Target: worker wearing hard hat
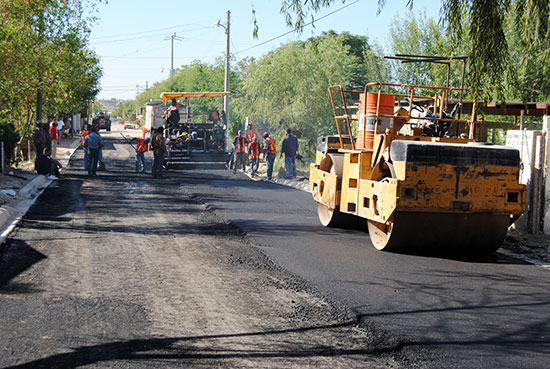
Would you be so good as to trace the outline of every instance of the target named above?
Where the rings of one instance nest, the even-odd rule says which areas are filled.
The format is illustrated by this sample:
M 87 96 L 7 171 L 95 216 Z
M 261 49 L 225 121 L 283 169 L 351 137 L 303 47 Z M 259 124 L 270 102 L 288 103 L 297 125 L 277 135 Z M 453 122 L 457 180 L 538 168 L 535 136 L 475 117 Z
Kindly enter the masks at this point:
M 264 140 L 264 158 L 267 163 L 267 179 L 270 180 L 272 179 L 273 167 L 276 156 L 277 150 L 276 152 L 275 139 L 270 137 L 268 132 L 264 132 L 262 136 L 263 136 Z
M 246 150 L 247 145 L 248 141 L 243 135 L 242 131 L 240 129 L 237 135 L 234 140 L 233 143 L 235 154 L 235 163 L 233 169 L 233 173 L 235 174 L 238 167 L 241 162 L 242 164 L 243 172 L 246 172 L 247 157 Z

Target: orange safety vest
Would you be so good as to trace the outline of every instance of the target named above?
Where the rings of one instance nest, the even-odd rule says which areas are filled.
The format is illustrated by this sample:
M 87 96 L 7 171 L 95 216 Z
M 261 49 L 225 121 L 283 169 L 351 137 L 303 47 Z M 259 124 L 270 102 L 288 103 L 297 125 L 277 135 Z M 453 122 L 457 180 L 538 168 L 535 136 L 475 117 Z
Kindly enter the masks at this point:
M 248 128 L 246 132 L 246 137 L 248 141 L 248 142 L 252 142 L 252 139 L 255 137 L 257 137 L 256 133 L 255 128 L 254 129 L 253 127 L 251 132 Z
M 82 132 L 82 146 L 84 146 L 85 139 L 86 137 L 90 132 L 91 131 L 86 130 Z
M 259 157 L 259 144 L 256 140 L 256 142 L 251 142 L 249 146 L 249 149 L 250 159 L 255 159 Z
M 51 126 L 49 132 L 52 139 L 57 140 L 57 128 L 55 126 Z
M 148 151 L 148 144 L 145 140 L 140 138 L 136 138 L 137 146 L 136 144 L 136 149 L 139 153 L 143 153 Z
M 275 139 L 271 137 L 268 137 L 266 140 L 269 146 L 269 153 L 274 154 L 278 153 L 277 152 L 276 150 Z
M 236 136 L 237 141 L 236 144 L 235 149 L 237 153 L 240 153 L 245 152 L 245 139 L 244 137 Z

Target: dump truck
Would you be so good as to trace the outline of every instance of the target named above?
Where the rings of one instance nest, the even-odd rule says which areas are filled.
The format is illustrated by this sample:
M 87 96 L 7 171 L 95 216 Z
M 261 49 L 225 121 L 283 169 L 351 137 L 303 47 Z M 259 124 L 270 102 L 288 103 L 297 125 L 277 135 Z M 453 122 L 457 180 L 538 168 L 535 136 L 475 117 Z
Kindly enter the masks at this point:
M 489 253 L 498 249 L 506 236 L 509 227 L 525 210 L 525 186 L 519 183 L 520 159 L 518 149 L 475 141 L 476 128 L 484 120 L 477 114 L 475 100 L 469 118 L 456 116 L 457 104 L 450 114 L 449 97 L 459 91 L 461 96 L 466 90 L 450 87 L 420 86 L 374 82 L 367 84 L 363 90 L 347 90 L 340 86 L 330 86 L 329 91 L 338 135 L 319 137 L 315 162 L 310 165 L 310 188 L 317 205 L 318 216 L 321 224 L 327 227 L 357 224 L 367 227 L 372 244 L 379 250 L 392 251 L 428 251 L 469 253 Z
M 226 128 L 220 113 L 216 110 L 211 110 L 207 112 L 194 112 L 189 103 L 189 98 L 214 97 L 225 96 L 229 92 L 164 92 L 160 94 L 161 101 L 151 101 L 146 103 L 145 123 L 144 127 L 148 132 L 152 132 L 159 127 L 164 126 L 164 133 L 167 140 L 167 153 L 165 159 L 166 164 L 177 162 L 190 159 L 193 153 L 203 153 L 209 151 L 225 151 L 225 134 Z M 179 123 L 174 125 L 167 124 L 165 113 L 170 105 L 168 99 L 180 99 L 177 105 L 180 118 Z

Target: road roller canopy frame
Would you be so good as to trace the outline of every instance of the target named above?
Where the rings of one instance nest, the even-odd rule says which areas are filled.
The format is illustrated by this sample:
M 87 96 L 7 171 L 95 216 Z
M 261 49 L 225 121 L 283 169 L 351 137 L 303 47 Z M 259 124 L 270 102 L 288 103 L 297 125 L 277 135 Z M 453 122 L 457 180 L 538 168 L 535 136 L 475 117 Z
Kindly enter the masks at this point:
M 231 92 L 163 92 L 160 96 L 163 101 L 164 104 L 166 104 L 167 100 L 173 98 L 178 98 L 182 97 L 186 98 L 191 97 L 215 97 L 224 96 L 230 93 Z
M 374 132 L 379 132 L 379 123 L 385 119 L 395 120 L 390 128 L 391 132 L 396 134 L 404 124 L 418 124 L 422 121 L 428 120 L 436 123 L 455 124 L 457 137 L 458 135 L 458 125 L 469 125 L 468 139 L 474 142 L 475 126 L 482 120 L 477 117 L 477 105 L 474 100 L 472 107 L 471 119 L 456 119 L 446 111 L 448 98 L 454 91 L 462 95 L 466 90 L 462 88 L 426 86 L 403 84 L 373 82 L 366 85 L 363 91 L 345 89 L 339 85 L 329 87 L 330 98 L 340 141 L 340 149 L 354 149 L 367 147 L 364 141 L 357 143 L 357 139 L 366 140 L 366 134 L 359 138 L 354 136 L 352 129 L 352 122 L 358 122 L 358 131 L 366 131 L 366 122 L 370 117 L 375 121 Z M 394 107 L 395 112 L 382 112 L 381 98 L 388 94 L 393 95 L 396 100 Z M 367 104 L 367 94 L 376 94 L 374 111 L 369 111 Z M 433 109 L 433 114 L 428 116 L 414 115 L 414 110 L 421 111 L 426 108 Z M 349 95 L 359 95 L 359 103 L 355 100 L 350 103 Z M 353 114 L 352 110 L 364 112 L 362 122 L 357 114 Z M 421 131 L 412 129 L 412 135 L 422 135 Z M 336 96 L 340 96 L 341 106 L 336 103 Z M 345 140 L 344 136 L 349 136 L 351 140 Z M 344 122 L 345 132 L 341 129 Z

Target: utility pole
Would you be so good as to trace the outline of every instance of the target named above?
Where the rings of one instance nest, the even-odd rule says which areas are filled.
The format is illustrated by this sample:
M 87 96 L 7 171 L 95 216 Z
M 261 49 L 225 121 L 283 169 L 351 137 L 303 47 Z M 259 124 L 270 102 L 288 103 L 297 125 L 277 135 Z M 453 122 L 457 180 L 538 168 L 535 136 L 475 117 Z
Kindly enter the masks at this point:
M 225 27 L 226 35 L 226 44 L 225 67 L 224 91 L 228 93 L 230 88 L 229 84 L 230 56 L 230 12 L 231 11 L 227 10 L 226 23 L 226 29 Z M 229 96 L 225 94 L 224 99 L 224 107 L 227 125 L 229 125 Z
M 226 15 L 226 24 L 224 25 L 218 21 L 217 26 L 225 28 L 226 38 L 225 66 L 224 85 L 224 91 L 229 92 L 230 85 L 229 87 L 230 55 L 230 12 L 231 11 L 227 10 Z M 226 121 L 226 127 L 225 132 L 226 140 L 227 142 L 227 134 L 229 126 L 229 96 L 226 94 L 224 97 L 224 109 Z
M 183 40 L 183 38 L 176 35 L 175 31 L 170 37 L 166 37 L 165 40 L 171 39 L 171 60 L 170 75 L 173 75 L 174 73 L 174 40 L 178 40 L 179 41 Z

